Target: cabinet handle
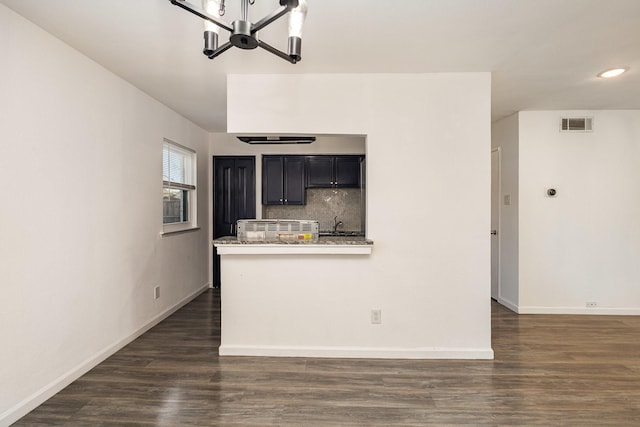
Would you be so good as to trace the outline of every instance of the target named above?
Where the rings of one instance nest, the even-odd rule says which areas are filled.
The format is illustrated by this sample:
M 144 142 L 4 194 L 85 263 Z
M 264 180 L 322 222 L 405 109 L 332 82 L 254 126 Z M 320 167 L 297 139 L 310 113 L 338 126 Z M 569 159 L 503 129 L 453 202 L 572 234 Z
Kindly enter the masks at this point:
M 286 203 L 288 203 L 288 200 L 286 199 L 283 201 Z

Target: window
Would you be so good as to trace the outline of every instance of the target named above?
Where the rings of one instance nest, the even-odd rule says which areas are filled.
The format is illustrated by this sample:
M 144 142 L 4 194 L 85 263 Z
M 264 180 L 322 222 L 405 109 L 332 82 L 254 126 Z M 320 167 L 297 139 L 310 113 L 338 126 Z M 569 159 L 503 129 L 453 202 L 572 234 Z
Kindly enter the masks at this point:
M 196 152 L 166 139 L 163 145 L 163 217 L 164 231 L 176 231 L 196 226 L 196 185 Z

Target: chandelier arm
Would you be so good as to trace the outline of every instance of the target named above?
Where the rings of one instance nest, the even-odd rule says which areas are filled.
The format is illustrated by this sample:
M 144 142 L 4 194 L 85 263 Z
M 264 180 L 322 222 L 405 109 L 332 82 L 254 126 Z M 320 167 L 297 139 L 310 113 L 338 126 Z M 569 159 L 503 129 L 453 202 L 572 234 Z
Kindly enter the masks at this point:
M 228 50 L 234 46 L 229 42 L 227 42 L 219 47 L 215 50 L 211 54 L 206 56 L 210 59 L 213 59 Z
M 270 14 L 266 16 L 252 25 L 251 30 L 252 35 L 276 20 L 283 16 L 292 9 L 288 6 L 282 6 Z
M 258 47 L 260 47 L 277 56 L 295 65 L 297 61 L 293 58 L 292 58 L 286 53 L 260 40 L 258 40 Z
M 230 25 L 223 21 L 207 14 L 204 10 L 184 0 L 169 0 L 172 4 L 177 6 L 187 11 L 224 29 L 229 32 L 233 32 L 233 29 Z

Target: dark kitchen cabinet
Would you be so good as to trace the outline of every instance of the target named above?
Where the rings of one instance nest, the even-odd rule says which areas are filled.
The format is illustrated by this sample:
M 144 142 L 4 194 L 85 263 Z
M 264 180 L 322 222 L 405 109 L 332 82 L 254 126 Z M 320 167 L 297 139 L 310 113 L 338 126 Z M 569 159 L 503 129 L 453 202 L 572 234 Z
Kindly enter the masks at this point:
M 262 185 L 262 204 L 267 205 L 305 205 L 305 156 L 263 156 Z
M 307 156 L 307 188 L 356 188 L 360 187 L 360 163 L 363 156 L 344 155 L 346 156 Z
M 307 172 L 307 188 L 317 188 L 332 187 L 334 180 L 334 160 L 333 156 L 307 156 L 306 162 Z
M 360 165 L 362 158 L 361 156 L 335 156 L 334 162 L 335 178 L 334 183 L 336 187 L 360 187 Z

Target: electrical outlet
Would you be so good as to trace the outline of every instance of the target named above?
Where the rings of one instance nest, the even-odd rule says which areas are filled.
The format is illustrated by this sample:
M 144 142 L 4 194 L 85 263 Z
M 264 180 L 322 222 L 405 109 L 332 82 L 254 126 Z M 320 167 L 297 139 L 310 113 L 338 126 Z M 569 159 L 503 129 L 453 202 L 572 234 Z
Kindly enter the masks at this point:
M 154 296 L 154 300 L 156 300 L 160 298 L 160 288 L 159 286 L 155 286 L 153 296 Z
M 374 324 L 382 324 L 381 311 L 380 309 L 374 309 L 372 310 L 371 311 L 371 323 Z
M 586 307 L 588 308 L 592 308 L 597 307 L 597 302 L 591 301 L 587 302 L 586 303 Z

